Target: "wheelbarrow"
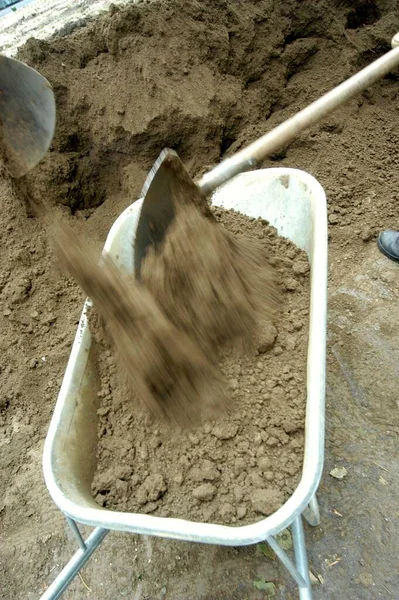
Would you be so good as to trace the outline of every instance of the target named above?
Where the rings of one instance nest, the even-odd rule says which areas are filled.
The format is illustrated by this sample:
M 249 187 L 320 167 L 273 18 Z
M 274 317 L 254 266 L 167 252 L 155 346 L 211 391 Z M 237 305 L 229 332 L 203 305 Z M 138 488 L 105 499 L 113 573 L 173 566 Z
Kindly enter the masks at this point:
M 246 173 L 237 176 L 214 193 L 212 203 L 227 209 L 232 209 L 252 217 L 261 217 L 269 221 L 277 231 L 307 253 L 311 268 L 310 318 L 307 360 L 307 394 L 304 459 L 301 480 L 293 494 L 277 512 L 259 522 L 239 527 L 196 522 L 175 518 L 166 518 L 136 513 L 114 511 L 97 505 L 91 494 L 91 483 L 95 469 L 99 399 L 99 378 L 93 341 L 86 317 L 91 302 L 86 301 L 46 440 L 44 451 L 44 473 L 47 486 L 54 501 L 66 517 L 80 547 L 74 556 L 43 595 L 42 600 L 58 599 L 110 530 L 209 544 L 244 546 L 266 541 L 297 582 L 301 600 L 310 600 L 312 596 L 302 521 L 302 516 L 312 525 L 319 524 L 319 512 L 315 494 L 319 484 L 323 466 L 327 283 L 327 224 L 326 199 L 322 186 L 310 175 L 297 169 L 275 168 Z M 134 273 L 134 242 L 143 200 L 135 202 L 122 213 L 110 230 L 104 249 L 118 267 L 128 273 Z M 294 561 L 277 543 L 275 536 L 287 527 L 291 528 L 295 553 Z M 78 528 L 78 522 L 95 528 L 87 540 L 83 540 Z

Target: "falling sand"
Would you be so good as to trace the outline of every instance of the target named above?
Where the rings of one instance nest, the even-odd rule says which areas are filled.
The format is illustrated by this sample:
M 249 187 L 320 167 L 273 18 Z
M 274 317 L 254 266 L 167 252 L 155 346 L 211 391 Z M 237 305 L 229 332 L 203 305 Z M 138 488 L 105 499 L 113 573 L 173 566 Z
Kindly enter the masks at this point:
M 86 242 L 65 226 L 57 227 L 53 235 L 54 245 L 62 266 L 72 275 L 91 299 L 98 318 L 90 319 L 93 325 L 102 323 L 106 334 L 117 355 L 121 373 L 131 388 L 131 397 L 157 417 L 178 425 L 191 425 L 203 419 L 225 413 L 231 408 L 218 364 L 221 349 L 230 344 L 250 347 L 259 322 L 272 317 L 277 307 L 278 293 L 274 269 L 269 265 L 263 248 L 257 241 L 244 237 L 234 237 L 215 221 L 204 216 L 195 204 L 188 201 L 178 206 L 161 248 L 149 250 L 143 262 L 140 282 L 122 272 L 105 256 L 99 265 L 97 255 Z

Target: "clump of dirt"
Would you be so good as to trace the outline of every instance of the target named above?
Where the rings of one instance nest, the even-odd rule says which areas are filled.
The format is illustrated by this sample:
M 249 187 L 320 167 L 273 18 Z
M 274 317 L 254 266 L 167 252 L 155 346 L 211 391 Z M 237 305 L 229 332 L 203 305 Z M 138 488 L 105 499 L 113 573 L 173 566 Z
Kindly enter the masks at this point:
M 225 343 L 220 368 L 228 384 L 228 396 L 235 409 L 229 416 L 214 421 L 211 414 L 206 422 L 187 432 L 166 426 L 131 408 L 130 392 L 121 384 L 115 359 L 106 339 L 98 337 L 100 361 L 102 406 L 98 409 L 99 425 L 98 468 L 92 485 L 93 493 L 100 504 L 111 508 L 207 521 L 239 524 L 256 520 L 277 510 L 293 491 L 299 480 L 302 463 L 304 434 L 306 348 L 309 299 L 309 267 L 305 253 L 281 237 L 265 221 L 249 219 L 237 213 L 215 210 L 219 225 L 206 221 L 195 208 L 195 216 L 188 210 L 188 219 L 177 219 L 174 233 L 165 245 L 163 259 L 150 255 L 143 271 L 156 296 L 166 300 L 161 304 L 170 320 L 183 329 L 191 330 L 197 318 L 196 339 L 213 363 L 216 352 L 210 343 Z M 201 244 L 196 245 L 197 234 L 201 240 L 205 223 L 217 233 L 222 230 L 226 256 L 210 266 L 218 292 L 232 284 L 220 278 L 220 270 L 229 254 L 229 244 L 255 251 L 257 275 L 261 266 L 258 254 L 271 257 L 279 273 L 280 284 L 285 291 L 276 324 L 267 319 L 258 326 L 256 349 L 250 356 L 242 355 L 229 346 L 237 330 L 226 340 L 224 327 L 231 325 L 229 318 L 241 318 L 240 298 L 234 288 L 230 299 L 214 296 L 208 272 L 202 271 L 208 263 L 192 253 L 201 250 Z M 217 308 L 222 300 L 239 308 L 226 319 L 213 319 L 209 309 L 215 301 Z M 194 274 L 186 273 L 182 267 L 192 263 L 200 265 L 198 286 Z M 189 246 L 180 233 L 187 234 L 187 224 L 194 225 Z M 211 236 L 207 230 L 207 246 L 214 250 Z M 185 303 L 181 306 L 178 301 L 180 289 Z M 198 291 L 197 306 L 190 305 Z M 214 398 L 218 391 L 210 389 L 210 398 Z M 158 271 L 152 280 L 151 267 Z M 237 273 L 226 273 L 234 280 Z M 252 323 L 248 323 L 249 330 L 253 335 Z M 209 320 L 215 330 L 208 330 Z M 188 284 L 181 281 L 187 274 Z

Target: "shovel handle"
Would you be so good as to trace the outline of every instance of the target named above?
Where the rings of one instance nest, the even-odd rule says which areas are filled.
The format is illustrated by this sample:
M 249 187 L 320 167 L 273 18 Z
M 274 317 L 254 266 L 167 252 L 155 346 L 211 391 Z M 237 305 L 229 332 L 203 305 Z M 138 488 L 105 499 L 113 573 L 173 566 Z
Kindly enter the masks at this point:
M 306 129 L 318 122 L 335 109 L 357 94 L 361 92 L 399 66 L 399 32 L 392 39 L 393 49 L 312 103 L 304 109 L 232 156 L 226 159 L 202 177 L 197 184 L 205 194 L 209 194 L 221 185 L 236 175 L 255 167 L 269 155 L 284 147 Z

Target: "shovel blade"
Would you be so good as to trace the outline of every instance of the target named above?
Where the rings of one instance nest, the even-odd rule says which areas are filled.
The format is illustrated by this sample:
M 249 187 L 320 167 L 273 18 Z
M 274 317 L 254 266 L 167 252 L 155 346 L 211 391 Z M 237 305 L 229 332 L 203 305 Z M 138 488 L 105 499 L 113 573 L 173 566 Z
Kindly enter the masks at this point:
M 212 217 L 206 198 L 190 176 L 176 152 L 170 149 L 164 149 L 154 164 L 147 178 L 142 191 L 143 202 L 135 238 L 134 248 L 135 276 L 140 279 L 141 266 L 150 246 L 159 249 L 165 237 L 166 231 L 174 219 L 178 207 L 188 202 L 196 204 L 204 216 Z
M 36 71 L 19 61 L 0 55 L 0 160 L 5 166 L 12 177 L 21 177 L 38 164 L 50 147 L 54 134 L 56 118 L 55 100 L 52 88 L 48 81 Z

